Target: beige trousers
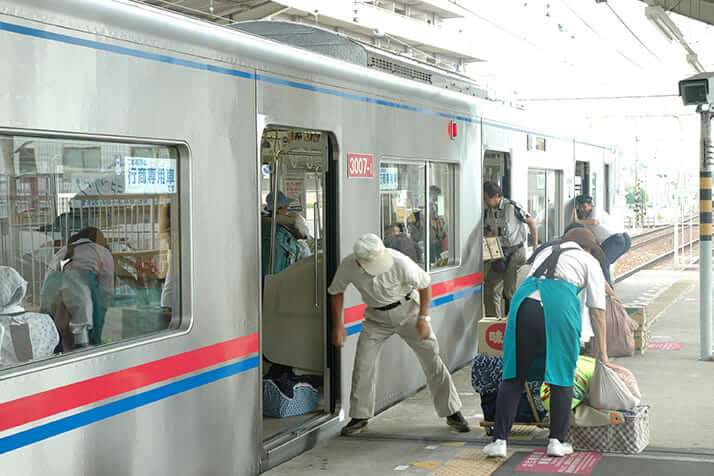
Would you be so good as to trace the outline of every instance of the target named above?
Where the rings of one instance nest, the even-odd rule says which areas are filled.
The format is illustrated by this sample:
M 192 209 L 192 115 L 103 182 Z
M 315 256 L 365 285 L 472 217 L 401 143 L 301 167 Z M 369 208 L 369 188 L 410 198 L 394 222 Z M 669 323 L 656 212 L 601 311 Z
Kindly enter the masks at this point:
M 518 278 L 518 268 L 525 264 L 526 260 L 526 252 L 524 247 L 522 247 L 512 255 L 510 259 L 506 271 L 499 273 L 491 268 L 490 262 L 484 263 L 484 301 L 486 316 L 491 317 L 504 317 L 502 306 L 502 297 L 504 296 L 508 299 L 512 298 L 515 292 Z
M 416 331 L 416 321 L 420 305 L 414 300 L 406 301 L 402 299 L 402 305 L 389 311 L 379 311 L 367 309 L 358 341 L 352 380 L 350 404 L 350 417 L 355 418 L 369 418 L 374 416 L 376 392 L 376 362 L 381 348 L 385 341 L 394 334 L 398 334 L 414 351 L 427 379 L 427 383 L 437 414 L 441 417 L 446 417 L 460 410 L 462 405 L 448 369 L 440 357 L 438 344 L 433 329 L 429 338 L 422 340 Z

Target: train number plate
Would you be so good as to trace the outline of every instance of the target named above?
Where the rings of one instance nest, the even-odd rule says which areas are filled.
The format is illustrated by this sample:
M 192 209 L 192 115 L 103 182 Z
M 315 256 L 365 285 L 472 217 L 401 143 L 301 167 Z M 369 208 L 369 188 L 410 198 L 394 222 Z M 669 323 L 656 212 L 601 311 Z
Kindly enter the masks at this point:
M 373 155 L 369 154 L 354 154 L 350 153 L 348 156 L 348 178 L 374 178 L 374 162 Z

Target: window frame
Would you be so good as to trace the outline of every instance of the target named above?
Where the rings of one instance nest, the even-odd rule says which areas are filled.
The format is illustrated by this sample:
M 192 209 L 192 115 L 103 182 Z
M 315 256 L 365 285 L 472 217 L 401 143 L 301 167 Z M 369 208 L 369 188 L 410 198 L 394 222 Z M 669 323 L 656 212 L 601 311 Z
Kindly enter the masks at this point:
M 178 326 L 160 332 L 141 335 L 97 346 L 74 350 L 73 352 L 19 364 L 0 369 L 0 382 L 10 379 L 116 353 L 188 335 L 192 331 L 194 324 L 191 290 L 186 288 L 193 282 L 191 264 L 191 225 L 190 214 L 191 204 L 190 187 L 192 153 L 188 141 L 183 139 L 171 140 L 156 138 L 63 132 L 7 128 L 0 127 L 0 138 L 10 138 L 16 136 L 56 141 L 81 141 L 105 144 L 119 144 L 135 146 L 156 146 L 175 147 L 177 151 L 177 183 L 176 198 L 178 226 L 172 227 L 171 241 L 179 252 L 174 259 L 179 271 L 176 286 L 179 292 L 177 313 L 173 314 L 170 321 L 179 320 Z
M 564 184 L 564 172 L 562 169 L 541 167 L 528 167 L 527 171 L 530 179 L 530 173 L 535 172 L 544 174 L 544 186 L 545 210 L 544 230 L 547 236 L 537 236 L 540 244 L 549 241 L 548 232 L 548 226 L 551 216 L 548 212 L 548 194 L 549 190 L 548 183 L 548 177 L 550 173 L 554 174 L 555 192 L 555 210 L 559 210 L 556 214 L 557 224 L 559 225 L 556 230 L 556 237 L 561 236 L 564 229 L 567 218 L 563 216 L 564 198 L 564 194 L 563 190 Z M 535 220 L 536 215 L 535 212 L 529 209 L 527 213 L 531 213 Z M 530 188 L 527 189 L 527 200 L 530 199 Z M 539 225 L 536 221 L 536 227 Z
M 441 267 L 432 268 L 430 251 L 428 243 L 430 238 L 431 230 L 429 226 L 425 226 L 425 266 L 424 271 L 432 275 L 448 272 L 461 267 L 463 258 L 460 249 L 460 241 L 459 237 L 460 223 L 460 172 L 459 163 L 453 161 L 433 159 L 410 159 L 391 156 L 381 156 L 379 163 L 379 170 L 385 163 L 390 164 L 420 166 L 424 167 L 424 192 L 425 205 L 428 206 L 429 196 L 429 189 L 432 184 L 430 177 L 431 165 L 436 164 L 449 166 L 453 173 L 451 177 L 453 208 L 453 223 L 450 223 L 450 240 L 449 244 L 454 250 L 454 257 L 453 261 Z M 384 223 L 382 213 L 382 193 L 381 184 L 378 183 L 377 213 L 379 217 L 380 237 L 384 241 Z M 428 214 L 425 221 L 428 225 Z

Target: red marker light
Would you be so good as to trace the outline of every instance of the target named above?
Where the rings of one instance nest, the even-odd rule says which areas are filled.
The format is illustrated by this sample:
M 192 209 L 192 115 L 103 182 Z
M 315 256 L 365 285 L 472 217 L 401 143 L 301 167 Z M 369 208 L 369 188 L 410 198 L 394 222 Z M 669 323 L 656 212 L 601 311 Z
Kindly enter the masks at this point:
M 450 121 L 448 127 L 448 132 L 449 136 L 452 140 L 456 138 L 457 134 L 457 125 L 455 121 Z

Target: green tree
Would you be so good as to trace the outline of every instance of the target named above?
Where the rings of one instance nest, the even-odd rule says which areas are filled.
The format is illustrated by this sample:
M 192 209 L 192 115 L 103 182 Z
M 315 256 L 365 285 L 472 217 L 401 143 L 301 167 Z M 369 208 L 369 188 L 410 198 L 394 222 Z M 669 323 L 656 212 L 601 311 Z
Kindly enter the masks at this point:
M 630 209 L 635 209 L 635 187 L 630 187 L 626 189 L 626 203 Z M 645 204 L 645 207 L 648 202 L 648 194 L 645 188 L 640 188 L 641 200 L 641 204 Z

